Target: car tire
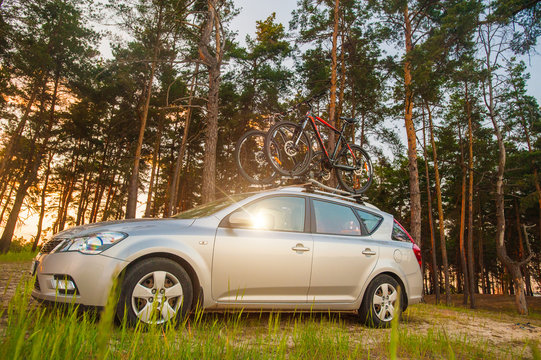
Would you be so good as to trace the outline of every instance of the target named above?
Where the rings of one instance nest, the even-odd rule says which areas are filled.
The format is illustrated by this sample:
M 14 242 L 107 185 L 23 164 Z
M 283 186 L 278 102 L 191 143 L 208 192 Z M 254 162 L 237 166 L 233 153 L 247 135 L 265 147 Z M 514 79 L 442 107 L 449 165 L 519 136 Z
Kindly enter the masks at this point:
M 138 322 L 149 324 L 164 324 L 171 321 L 174 325 L 184 318 L 191 308 L 193 297 L 193 288 L 191 280 L 185 269 L 173 260 L 165 258 L 148 258 L 136 263 L 126 271 L 122 284 L 116 312 L 121 322 L 125 316 L 128 323 L 134 325 Z
M 400 284 L 392 277 L 388 275 L 382 274 L 373 279 L 368 286 L 363 298 L 363 301 L 359 310 L 359 317 L 360 321 L 371 327 L 389 327 L 393 319 L 401 314 L 402 302 L 402 291 Z

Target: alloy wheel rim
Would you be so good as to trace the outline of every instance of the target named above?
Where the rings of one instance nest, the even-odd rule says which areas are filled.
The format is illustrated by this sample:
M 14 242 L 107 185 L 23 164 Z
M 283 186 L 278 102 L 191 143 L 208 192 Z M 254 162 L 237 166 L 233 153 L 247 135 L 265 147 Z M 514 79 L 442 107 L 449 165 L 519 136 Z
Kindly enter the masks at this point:
M 395 310 L 395 304 L 397 300 L 397 292 L 394 286 L 387 283 L 383 283 L 378 287 L 374 293 L 373 298 L 373 310 L 374 314 L 382 321 L 390 321 L 393 319 Z
M 132 292 L 131 299 L 131 305 L 134 312 L 141 321 L 148 324 L 161 324 L 166 322 L 175 317 L 181 307 L 183 296 L 183 291 L 179 280 L 172 274 L 166 271 L 154 271 L 143 276 L 137 283 Z

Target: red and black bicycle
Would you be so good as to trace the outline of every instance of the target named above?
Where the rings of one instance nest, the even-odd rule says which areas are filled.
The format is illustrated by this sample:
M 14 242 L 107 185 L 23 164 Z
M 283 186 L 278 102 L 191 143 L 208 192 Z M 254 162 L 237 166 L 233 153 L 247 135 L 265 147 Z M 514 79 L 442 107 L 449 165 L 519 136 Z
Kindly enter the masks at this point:
M 272 126 L 266 135 L 264 146 L 268 162 L 276 172 L 282 175 L 292 177 L 299 177 L 315 169 L 317 177 L 327 180 L 332 174 L 334 169 L 339 184 L 346 191 L 353 194 L 360 194 L 366 191 L 372 182 L 373 169 L 369 155 L 360 146 L 353 144 L 348 144 L 345 135 L 346 126 L 354 124 L 358 121 L 353 118 L 340 117 L 343 122 L 342 130 L 338 130 L 327 122 L 313 113 L 312 102 L 320 96 L 302 102 L 310 108 L 301 124 L 290 122 L 279 122 Z M 330 153 L 325 145 L 317 124 L 324 126 L 338 135 L 335 148 Z M 313 153 L 313 145 L 307 127 L 310 123 L 320 150 Z

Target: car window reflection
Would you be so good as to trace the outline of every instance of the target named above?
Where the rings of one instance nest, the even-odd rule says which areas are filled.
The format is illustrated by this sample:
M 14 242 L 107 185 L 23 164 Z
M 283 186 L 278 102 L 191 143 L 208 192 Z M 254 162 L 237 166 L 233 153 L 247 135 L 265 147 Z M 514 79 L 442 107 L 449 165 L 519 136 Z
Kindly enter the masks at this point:
M 323 201 L 314 200 L 314 205 L 316 221 L 316 232 L 326 234 L 349 235 L 361 235 L 360 224 L 357 218 L 351 209 L 348 207 Z
M 239 226 L 256 229 L 264 229 L 278 231 L 289 231 L 300 232 L 304 231 L 305 209 L 305 198 L 288 196 L 286 197 L 277 197 L 267 198 L 250 204 L 236 211 L 241 211 L 247 214 L 251 220 L 250 226 Z

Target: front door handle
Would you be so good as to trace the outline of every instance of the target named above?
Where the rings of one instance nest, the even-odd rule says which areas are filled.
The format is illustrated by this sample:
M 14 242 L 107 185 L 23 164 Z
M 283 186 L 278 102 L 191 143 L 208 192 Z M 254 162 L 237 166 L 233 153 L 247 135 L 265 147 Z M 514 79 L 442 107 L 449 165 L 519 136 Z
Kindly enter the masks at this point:
M 376 255 L 376 251 L 371 250 L 370 248 L 366 248 L 366 249 L 362 251 L 362 254 L 369 256 L 372 255 Z
M 295 246 L 291 248 L 293 251 L 300 252 L 305 252 L 310 250 L 309 248 L 305 247 L 304 246 L 302 243 L 299 243 Z

